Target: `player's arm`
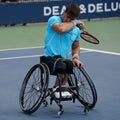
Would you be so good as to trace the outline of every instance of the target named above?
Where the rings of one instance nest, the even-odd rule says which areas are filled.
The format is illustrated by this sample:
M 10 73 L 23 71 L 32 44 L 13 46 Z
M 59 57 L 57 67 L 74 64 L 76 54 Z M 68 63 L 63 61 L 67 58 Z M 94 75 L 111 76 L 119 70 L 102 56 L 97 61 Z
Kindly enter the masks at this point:
M 76 54 L 79 55 L 80 55 L 80 46 L 79 41 L 77 41 L 73 43 L 72 48 L 72 55 Z
M 68 31 L 72 29 L 72 28 L 78 24 L 82 24 L 82 26 L 83 24 L 82 29 L 86 29 L 86 27 L 83 21 L 79 20 L 73 20 L 69 22 L 56 23 L 52 25 L 52 27 L 55 31 L 59 33 L 63 33 Z
M 52 27 L 55 31 L 59 33 L 63 33 L 68 31 L 74 27 L 74 26 L 73 22 L 64 22 L 62 23 L 56 23 L 52 25 Z
M 73 61 L 78 67 L 83 65 L 83 63 L 79 60 L 80 52 L 80 46 L 79 41 L 75 42 L 74 42 L 72 46 L 72 54 L 73 58 L 72 56 Z

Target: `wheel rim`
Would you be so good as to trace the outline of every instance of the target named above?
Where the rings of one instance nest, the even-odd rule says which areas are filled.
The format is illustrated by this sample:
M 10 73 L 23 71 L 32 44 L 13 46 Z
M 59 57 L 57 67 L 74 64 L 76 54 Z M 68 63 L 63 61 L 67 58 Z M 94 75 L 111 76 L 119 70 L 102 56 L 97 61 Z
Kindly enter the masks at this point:
M 82 72 L 84 71 L 79 70 L 81 69 L 75 68 L 74 71 L 74 77 L 73 78 L 77 80 L 75 84 L 76 84 L 77 88 L 77 94 L 81 96 L 79 97 L 83 97 L 81 98 L 87 103 L 89 103 L 87 104 L 91 107 L 93 107 L 96 101 L 95 100 L 95 94 L 94 90 L 96 90 L 92 88 L 94 88 L 93 84 L 91 80 L 89 82 L 88 77 L 89 76 L 87 76 Z
M 38 65 L 35 69 L 29 72 L 25 79 L 27 80 L 25 81 L 24 82 L 22 88 L 25 88 L 20 91 L 22 91 L 20 97 L 21 95 L 21 106 L 24 111 L 29 111 L 33 109 L 40 104 L 40 103 L 44 96 L 45 92 L 46 74 L 45 70 L 43 66 L 39 66 L 38 68 Z

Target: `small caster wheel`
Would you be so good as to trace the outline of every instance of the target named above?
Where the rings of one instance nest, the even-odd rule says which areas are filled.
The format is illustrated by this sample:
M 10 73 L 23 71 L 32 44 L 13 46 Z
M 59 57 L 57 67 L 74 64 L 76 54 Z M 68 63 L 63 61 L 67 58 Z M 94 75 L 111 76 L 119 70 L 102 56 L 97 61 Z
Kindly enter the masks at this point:
M 62 109 L 58 111 L 58 116 L 61 116 L 63 114 L 64 110 Z
M 46 108 L 48 106 L 48 102 L 45 100 L 44 99 L 43 104 Z
M 87 106 L 85 106 L 84 111 L 84 112 L 86 115 L 88 111 L 89 113 L 89 107 Z

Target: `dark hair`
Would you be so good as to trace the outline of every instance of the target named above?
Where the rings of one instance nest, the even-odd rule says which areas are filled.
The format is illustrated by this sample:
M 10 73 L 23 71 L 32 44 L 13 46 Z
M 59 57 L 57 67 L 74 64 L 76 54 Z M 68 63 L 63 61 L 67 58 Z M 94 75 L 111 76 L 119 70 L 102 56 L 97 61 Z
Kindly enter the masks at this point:
M 65 12 L 69 14 L 72 18 L 75 18 L 79 16 L 81 10 L 78 5 L 74 4 L 68 4 L 66 7 L 66 8 Z

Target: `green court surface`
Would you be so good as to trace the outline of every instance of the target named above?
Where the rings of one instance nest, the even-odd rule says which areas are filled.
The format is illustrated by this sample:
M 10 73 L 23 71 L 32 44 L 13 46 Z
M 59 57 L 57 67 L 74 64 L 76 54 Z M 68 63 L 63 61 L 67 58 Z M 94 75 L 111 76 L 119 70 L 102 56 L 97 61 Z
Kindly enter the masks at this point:
M 16 48 L 33 47 L 44 46 L 44 40 L 46 25 L 46 23 L 42 24 L 37 24 L 22 26 L 19 25 L 6 27 L 2 26 L 0 26 L 0 49 L 11 49 Z M 88 31 L 100 39 L 100 44 L 98 45 L 91 44 L 86 42 L 82 40 L 81 41 L 80 43 L 82 48 L 85 48 L 94 49 L 107 51 L 120 53 L 120 18 L 115 19 L 100 20 L 92 21 L 94 20 L 87 22 L 89 21 L 85 21 Z

